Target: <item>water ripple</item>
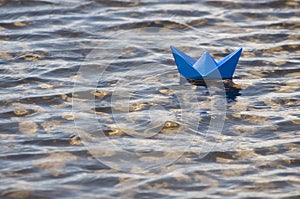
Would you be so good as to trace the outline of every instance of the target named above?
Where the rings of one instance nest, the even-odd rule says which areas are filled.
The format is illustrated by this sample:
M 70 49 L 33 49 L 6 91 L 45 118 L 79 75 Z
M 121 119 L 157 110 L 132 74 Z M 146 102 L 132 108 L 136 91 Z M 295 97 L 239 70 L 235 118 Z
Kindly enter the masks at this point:
M 247 198 L 253 196 L 264 198 L 297 198 L 300 194 L 300 158 L 299 110 L 300 84 L 300 34 L 300 2 L 296 0 L 227 1 L 223 0 L 185 1 L 170 0 L 166 1 L 88 0 L 72 0 L 67 2 L 59 0 L 0 0 L 0 95 L 0 161 L 0 198 L 7 198 Z M 139 173 L 125 173 L 112 169 L 95 159 L 85 147 L 74 126 L 74 116 L 72 110 L 72 97 L 83 102 L 86 95 L 95 95 L 95 106 L 78 115 L 83 118 L 94 116 L 99 122 L 98 128 L 89 133 L 96 135 L 100 129 L 116 143 L 124 143 L 130 136 L 115 125 L 112 115 L 117 107 L 112 105 L 113 94 L 122 81 L 136 81 L 138 76 L 148 78 L 140 79 L 135 91 L 129 83 L 127 89 L 132 93 L 131 116 L 122 122 L 134 121 L 147 126 L 150 119 L 149 110 L 160 104 L 170 115 L 163 114 L 154 108 L 155 117 L 163 121 L 167 118 L 158 136 L 147 139 L 136 138 L 127 143 L 127 148 L 133 150 L 136 143 L 140 143 L 138 150 L 152 150 L 156 148 L 162 154 L 171 154 L 181 147 L 191 144 L 191 150 L 186 152 L 175 162 L 153 172 Z M 172 60 L 167 41 L 196 58 L 206 49 L 218 60 L 239 47 L 245 48 L 232 81 L 227 89 L 227 114 L 222 134 L 213 137 L 214 147 L 203 159 L 197 153 L 198 145 L 183 142 L 186 132 L 203 135 L 214 115 L 208 106 L 212 99 L 204 85 L 190 85 L 198 93 L 195 98 L 202 103 L 196 104 L 190 95 L 183 96 L 189 103 L 190 109 L 185 113 L 181 113 L 179 101 L 168 87 L 175 82 L 176 68 Z M 109 66 L 98 83 L 96 90 L 79 81 L 80 92 L 73 94 L 73 84 L 80 66 L 91 64 L 83 62 L 91 52 L 98 48 L 103 54 L 99 68 Z M 167 142 L 172 134 L 185 124 L 191 124 L 196 116 L 200 118 L 199 129 L 189 129 L 179 134 L 172 147 L 168 147 L 162 142 L 152 146 L 146 145 L 160 138 Z M 138 39 L 129 33 L 150 27 L 164 30 L 160 32 L 151 32 Z M 191 121 L 176 121 L 183 114 L 190 114 Z M 154 69 L 170 73 L 165 77 L 156 75 Z M 130 40 L 122 50 L 118 48 L 123 40 Z M 145 156 L 140 159 L 145 162 L 156 161 Z M 119 108 L 118 116 L 125 117 L 124 110 Z M 145 63 L 156 66 L 145 68 Z M 107 152 L 106 157 L 114 157 Z M 120 53 L 117 57 L 111 52 Z M 133 172 L 141 168 L 132 168 Z

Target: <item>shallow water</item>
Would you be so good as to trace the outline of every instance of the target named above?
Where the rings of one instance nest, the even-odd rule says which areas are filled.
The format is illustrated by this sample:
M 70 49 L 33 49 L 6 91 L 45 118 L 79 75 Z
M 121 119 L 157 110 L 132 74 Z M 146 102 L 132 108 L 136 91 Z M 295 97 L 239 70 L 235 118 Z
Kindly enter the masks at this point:
M 300 196 L 300 130 L 300 100 L 300 2 L 296 0 L 217 1 L 213 0 L 197 1 L 112 1 L 8 0 L 0 0 L 0 72 L 0 138 L 0 198 L 248 198 L 252 197 L 267 198 L 296 198 Z M 207 85 L 192 84 L 179 77 L 169 48 L 171 44 L 197 58 L 207 49 L 217 60 L 240 47 L 244 50 L 232 82 L 220 83 L 207 82 Z

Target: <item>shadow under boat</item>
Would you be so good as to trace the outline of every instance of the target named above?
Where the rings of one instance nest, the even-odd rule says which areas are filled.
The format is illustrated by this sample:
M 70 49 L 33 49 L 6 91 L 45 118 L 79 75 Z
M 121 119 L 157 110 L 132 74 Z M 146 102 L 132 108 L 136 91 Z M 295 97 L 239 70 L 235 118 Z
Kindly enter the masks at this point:
M 207 88 L 209 86 L 219 87 L 220 89 L 224 88 L 225 89 L 226 97 L 228 102 L 235 101 L 237 96 L 241 96 L 240 91 L 242 90 L 240 85 L 233 82 L 232 79 L 213 80 L 201 80 L 187 79 L 180 77 L 181 81 L 184 82 L 187 80 L 191 85 L 193 85 L 205 87 Z

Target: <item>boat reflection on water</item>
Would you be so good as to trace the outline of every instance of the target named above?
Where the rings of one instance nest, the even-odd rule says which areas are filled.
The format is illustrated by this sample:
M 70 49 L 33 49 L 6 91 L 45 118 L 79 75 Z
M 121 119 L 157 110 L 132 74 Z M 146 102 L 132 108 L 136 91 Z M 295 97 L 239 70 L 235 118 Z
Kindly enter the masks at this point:
M 220 90 L 220 93 L 223 92 L 223 88 L 225 88 L 225 91 L 227 102 L 231 102 L 236 100 L 236 97 L 241 95 L 240 93 L 241 87 L 239 84 L 235 84 L 232 79 L 216 80 L 205 80 L 207 81 L 201 80 L 187 79 L 188 82 L 192 85 L 194 85 L 198 87 L 208 87 L 208 83 L 210 87 L 211 86 L 217 87 L 218 88 L 213 90 Z M 181 77 L 181 81 L 183 81 L 182 79 Z

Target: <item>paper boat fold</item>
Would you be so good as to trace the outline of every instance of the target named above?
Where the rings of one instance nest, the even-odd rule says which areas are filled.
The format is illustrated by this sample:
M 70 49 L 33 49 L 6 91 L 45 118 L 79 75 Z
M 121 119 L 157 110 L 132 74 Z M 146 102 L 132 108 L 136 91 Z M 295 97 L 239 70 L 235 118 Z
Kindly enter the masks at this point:
M 212 79 L 231 79 L 236 67 L 243 48 L 238 49 L 227 56 L 223 58 L 217 63 L 212 56 L 207 52 L 206 52 L 197 60 L 190 57 L 183 52 L 172 46 L 171 47 L 172 53 L 179 72 L 184 78 L 191 79 L 201 80 Z

